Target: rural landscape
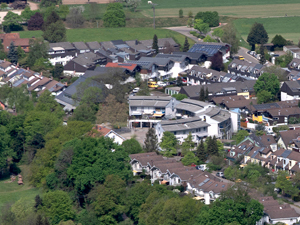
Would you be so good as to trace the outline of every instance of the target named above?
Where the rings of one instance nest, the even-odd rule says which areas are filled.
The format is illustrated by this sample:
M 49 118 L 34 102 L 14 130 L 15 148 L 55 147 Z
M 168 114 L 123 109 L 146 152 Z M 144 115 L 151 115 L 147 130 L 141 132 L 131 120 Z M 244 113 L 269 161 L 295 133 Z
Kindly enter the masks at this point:
M 300 225 L 300 27 L 300 0 L 213 0 L 151 0 L 46 0 L 24 1 L 9 0 L 0 2 L 0 225 L 153 225 L 263 225 L 267 224 Z

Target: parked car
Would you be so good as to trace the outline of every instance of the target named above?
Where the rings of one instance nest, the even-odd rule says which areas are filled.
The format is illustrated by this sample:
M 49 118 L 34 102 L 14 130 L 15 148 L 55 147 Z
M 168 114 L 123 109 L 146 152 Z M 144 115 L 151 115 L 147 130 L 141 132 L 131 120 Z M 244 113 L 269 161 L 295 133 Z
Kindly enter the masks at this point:
M 157 82 L 153 81 L 149 81 L 148 83 L 148 87 L 151 88 L 157 88 L 158 87 Z
M 187 83 L 187 78 L 183 77 L 181 77 L 182 81 L 182 83 L 186 83 L 185 84 Z
M 217 171 L 216 176 L 223 178 L 225 178 L 224 175 L 224 173 L 222 172 L 218 172 Z
M 169 85 L 176 85 L 176 80 L 172 80 L 174 81 L 169 81 Z
M 140 89 L 141 88 L 137 87 L 135 88 L 134 88 L 132 92 L 135 93 L 137 93 Z
M 198 166 L 196 166 L 196 169 L 199 170 L 205 171 L 207 169 L 206 164 L 202 164 Z
M 168 85 L 166 83 L 162 81 L 158 81 L 157 84 L 159 87 L 166 87 Z

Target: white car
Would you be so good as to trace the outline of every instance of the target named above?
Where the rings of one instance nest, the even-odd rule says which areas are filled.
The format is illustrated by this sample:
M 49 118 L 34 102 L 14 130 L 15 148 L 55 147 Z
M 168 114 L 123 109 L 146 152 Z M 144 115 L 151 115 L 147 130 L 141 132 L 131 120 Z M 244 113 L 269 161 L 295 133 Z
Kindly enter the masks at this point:
M 157 84 L 159 87 L 164 87 L 168 85 L 166 83 L 162 81 L 158 81 Z
M 135 93 L 137 93 L 140 89 L 141 88 L 137 87 L 135 88 L 134 88 L 132 92 Z

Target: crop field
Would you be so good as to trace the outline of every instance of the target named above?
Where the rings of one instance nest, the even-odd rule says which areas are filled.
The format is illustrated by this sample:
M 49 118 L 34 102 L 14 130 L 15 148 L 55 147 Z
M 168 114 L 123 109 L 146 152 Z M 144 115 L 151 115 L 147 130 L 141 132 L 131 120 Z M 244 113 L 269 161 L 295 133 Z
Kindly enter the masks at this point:
M 67 29 L 67 41 L 72 42 L 84 41 L 82 42 L 96 41 L 100 42 L 103 41 L 107 41 L 121 39 L 125 41 L 128 40 L 143 40 L 152 39 L 155 33 L 159 38 L 173 37 L 172 38 L 183 46 L 185 36 L 173 31 L 164 29 L 159 29 L 147 28 L 144 27 L 140 28 L 102 28 L 96 29 L 98 28 L 90 29 Z M 41 37 L 43 31 L 23 31 L 19 32 L 21 38 Z M 189 40 L 190 46 L 194 43 L 190 38 Z
M 281 35 L 286 39 L 292 40 L 297 44 L 300 37 L 300 27 L 296 25 L 300 23 L 300 17 L 284 17 L 282 18 L 264 18 L 242 19 L 238 19 L 234 21 L 234 24 L 240 34 L 244 40 L 246 40 L 249 32 L 253 23 L 257 22 L 263 24 L 269 36 L 269 42 L 271 41 L 273 37 L 277 34 Z

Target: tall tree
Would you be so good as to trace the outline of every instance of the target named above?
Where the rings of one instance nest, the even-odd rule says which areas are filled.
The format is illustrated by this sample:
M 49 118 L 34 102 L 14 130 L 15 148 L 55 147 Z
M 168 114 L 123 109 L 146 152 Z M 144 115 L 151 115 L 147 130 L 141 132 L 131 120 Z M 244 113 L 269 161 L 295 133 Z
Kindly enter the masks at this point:
M 126 23 L 125 15 L 122 4 L 118 2 L 113 2 L 115 3 L 109 3 L 107 7 L 106 11 L 103 17 L 104 26 L 107 27 L 125 27 Z
M 218 71 L 222 71 L 224 68 L 223 60 L 222 55 L 222 53 L 220 52 L 216 52 L 218 53 L 215 53 L 211 59 L 211 69 L 217 70 Z
M 174 134 L 168 131 L 165 131 L 163 134 L 162 141 L 161 139 L 160 147 L 164 150 L 163 153 L 165 155 L 168 157 L 178 154 L 177 153 L 178 142 Z
M 157 55 L 159 53 L 158 40 L 156 33 L 153 38 L 152 49 L 154 49 L 156 52 Z
M 42 29 L 44 24 L 44 20 L 42 14 L 40 12 L 36 12 L 28 21 L 28 30 L 40 30 Z
M 64 68 L 62 64 L 57 63 L 57 65 L 56 63 L 52 72 L 53 77 L 56 79 L 60 79 L 63 75 Z
M 268 35 L 263 25 L 264 24 L 258 23 L 254 23 L 249 33 L 247 38 L 247 42 L 251 45 L 252 50 L 255 50 L 255 44 L 266 44 L 268 41 Z
M 188 134 L 190 135 L 186 136 L 188 137 L 184 139 L 184 141 L 181 146 L 183 156 L 184 155 L 188 153 L 186 152 L 192 151 L 194 149 L 195 145 L 195 144 L 192 139 L 193 137 L 191 133 Z
M 258 79 L 255 84 L 254 87 L 256 94 L 258 94 L 263 91 L 265 92 L 269 92 L 271 94 L 272 98 L 270 99 L 271 101 L 277 99 L 277 95 L 279 91 L 280 87 L 280 83 L 278 79 L 275 74 L 265 73 L 263 73 Z
M 195 16 L 195 20 L 198 19 L 204 20 L 203 21 L 203 22 L 208 24 L 210 28 L 211 27 L 214 27 L 219 26 L 219 17 L 218 12 L 214 11 L 215 12 L 209 11 L 205 11 L 207 12 L 198 12 Z
M 194 25 L 194 29 L 198 30 L 201 33 L 205 34 L 210 31 L 209 25 L 210 24 L 204 23 L 202 19 L 195 19 Z
M 146 136 L 146 138 L 144 142 L 144 150 L 147 152 L 154 152 L 158 151 L 158 141 L 157 137 L 155 133 L 155 129 L 154 128 L 150 128 L 147 133 Z
M 129 154 L 134 154 L 142 152 L 143 150 L 140 144 L 135 138 L 130 138 L 132 139 L 129 139 L 123 142 L 122 145 L 123 146 L 125 151 Z
M 11 62 L 11 63 L 16 64 L 18 61 L 18 53 L 14 44 L 13 41 L 10 43 L 9 50 L 7 57 Z
M 30 67 L 34 65 L 36 61 L 37 60 L 41 58 L 47 59 L 48 57 L 48 51 L 49 47 L 47 43 L 41 38 L 37 38 L 35 39 L 31 39 L 29 43 L 30 45 L 29 50 L 29 54 L 27 58 L 27 63 Z
M 188 40 L 186 36 L 185 38 L 184 47 L 183 48 L 183 52 L 187 52 L 188 51 L 190 46 Z
M 47 28 L 50 24 L 55 23 L 60 20 L 60 18 L 58 14 L 53 10 L 47 17 L 47 18 L 44 23 L 43 30 L 46 30 Z
M 239 48 L 239 39 L 237 37 L 237 32 L 235 28 L 232 24 L 228 24 L 223 28 L 224 32 L 221 38 L 221 40 L 225 43 L 227 43 L 231 45 L 230 50 L 231 54 L 236 54 L 238 52 Z
M 181 8 L 179 11 L 179 18 L 183 18 L 183 10 Z
M 66 40 L 66 29 L 62 20 L 58 20 L 57 22 L 53 23 L 49 24 L 51 25 L 46 26 L 43 34 L 43 38 L 51 43 L 61 42 Z
M 83 12 L 81 7 L 80 6 L 78 7 L 74 7 L 70 8 L 70 11 L 66 19 L 67 24 L 72 28 L 77 28 L 82 27 L 83 23 L 84 25 L 85 20 L 82 14 Z
M 206 87 L 205 94 L 205 100 L 207 100 L 208 102 L 209 98 L 209 94 L 208 87 Z
M 259 61 L 261 65 L 264 65 L 266 62 L 265 54 L 265 50 L 263 45 L 260 45 L 260 52 L 261 56 Z
M 8 12 L 4 18 L 2 24 L 4 32 L 8 33 L 12 31 L 18 31 L 23 30 L 23 28 L 21 24 L 22 23 L 22 19 L 20 15 L 17 14 L 12 12 L 13 11 L 8 11 Z
M 200 143 L 197 148 L 196 153 L 196 155 L 201 162 L 205 162 L 207 159 L 207 155 L 203 140 L 202 138 L 200 142 Z
M 280 35 L 275 35 L 271 42 L 272 43 L 275 45 L 272 47 L 277 48 L 277 47 L 281 48 L 285 45 L 286 45 L 287 42 L 286 39 L 285 39 Z
M 201 86 L 199 97 L 200 102 L 201 101 L 205 101 L 205 93 L 204 88 L 205 87 Z

